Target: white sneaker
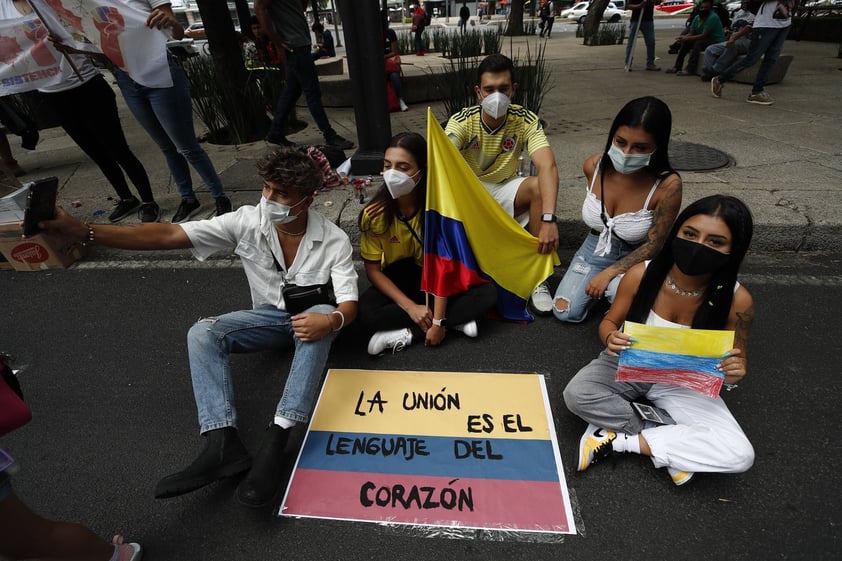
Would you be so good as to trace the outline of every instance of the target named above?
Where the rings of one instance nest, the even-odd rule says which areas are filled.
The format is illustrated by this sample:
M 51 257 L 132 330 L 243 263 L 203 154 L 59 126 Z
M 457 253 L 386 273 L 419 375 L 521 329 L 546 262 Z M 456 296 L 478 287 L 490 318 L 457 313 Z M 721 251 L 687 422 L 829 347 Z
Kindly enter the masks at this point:
M 410 328 L 402 328 L 404 329 L 376 332 L 371 338 L 368 345 L 368 353 L 372 355 L 378 355 L 387 349 L 392 349 L 393 353 L 401 351 L 405 347 L 412 343 L 412 334 Z
M 454 326 L 453 329 L 461 332 L 465 335 L 469 337 L 473 338 L 477 337 L 478 333 L 477 321 L 473 320 L 469 322 L 464 324 Z
M 531 298 L 531 304 L 534 311 L 539 315 L 548 315 L 552 313 L 553 302 L 547 282 L 541 282 L 533 291 Z
M 403 99 L 399 99 L 399 106 L 401 111 L 404 112 L 408 110 L 409 109 L 407 105 L 404 101 Z
M 676 486 L 681 486 L 691 481 L 695 474 L 694 472 L 688 472 L 675 469 L 671 467 L 667 467 L 667 470 L 672 480 Z

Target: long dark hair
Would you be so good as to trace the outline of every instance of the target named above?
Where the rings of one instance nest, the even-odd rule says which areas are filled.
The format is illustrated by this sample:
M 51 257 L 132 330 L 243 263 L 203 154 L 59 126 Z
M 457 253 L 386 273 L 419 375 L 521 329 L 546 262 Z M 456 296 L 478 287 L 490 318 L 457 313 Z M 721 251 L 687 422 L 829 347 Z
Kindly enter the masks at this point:
M 738 198 L 725 195 L 713 195 L 695 201 L 679 214 L 658 255 L 652 259 L 647 268 L 627 315 L 628 320 L 641 323 L 645 322 L 668 272 L 674 263 L 672 251 L 672 242 L 677 236 L 684 223 L 690 218 L 697 215 L 706 215 L 721 218 L 730 229 L 732 240 L 728 262 L 720 269 L 714 272 L 704 295 L 702 302 L 693 318 L 692 327 L 704 329 L 722 329 L 726 326 L 730 311 L 739 268 L 751 241 L 753 230 L 753 221 L 751 213 L 747 206 Z
M 657 177 L 664 177 L 676 172 L 669 163 L 668 152 L 672 121 L 671 112 L 665 102 L 652 96 L 646 96 L 629 101 L 618 113 L 611 126 L 600 163 L 601 173 L 601 180 L 604 180 L 605 169 L 614 169 L 608 153 L 619 126 L 640 127 L 653 137 L 657 148 L 651 156 L 647 169 Z
M 413 191 L 420 214 L 419 226 L 422 231 L 416 233 L 423 238 L 424 215 L 426 199 L 427 151 L 426 140 L 420 134 L 413 132 L 402 132 L 392 137 L 387 148 L 395 147 L 404 149 L 412 155 L 418 165 L 421 175 L 416 187 Z M 358 222 L 361 232 L 370 232 L 375 235 L 383 235 L 398 215 L 397 203 L 391 196 L 384 183 L 372 199 L 361 212 L 358 218 Z M 376 206 L 381 206 L 385 227 L 384 232 L 370 231 L 370 222 L 367 226 L 363 226 L 363 219 L 367 209 Z

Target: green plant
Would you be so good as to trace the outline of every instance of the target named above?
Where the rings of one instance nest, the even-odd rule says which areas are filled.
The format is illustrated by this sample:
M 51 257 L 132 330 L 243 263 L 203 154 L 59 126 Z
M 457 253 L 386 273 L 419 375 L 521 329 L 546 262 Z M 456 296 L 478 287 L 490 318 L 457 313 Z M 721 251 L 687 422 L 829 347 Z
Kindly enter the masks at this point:
M 450 50 L 451 38 L 451 34 L 444 28 L 433 28 L 428 34 L 431 43 L 429 51 L 436 51 L 444 53 L 448 52 Z
M 531 50 L 530 42 L 526 42 L 526 56 L 522 60 L 519 51 L 512 56 L 518 86 L 513 97 L 512 102 L 523 106 L 539 115 L 545 95 L 555 86 L 552 77 L 552 73 L 546 61 L 546 42 L 539 42 L 536 51 Z
M 414 34 L 409 31 L 402 31 L 396 34 L 398 38 L 398 50 L 400 55 L 404 55 L 411 54 L 415 52 L 414 43 Z
M 254 114 L 265 115 L 266 100 L 257 83 L 250 76 L 245 84 L 234 84 L 219 78 L 212 57 L 197 56 L 184 60 L 182 64 L 189 81 L 194 112 L 208 129 L 208 140 L 213 143 L 224 144 L 237 144 L 255 140 L 265 133 L 267 123 L 265 117 L 258 123 L 254 122 Z
M 503 34 L 501 26 L 489 25 L 482 31 L 483 47 L 483 54 L 488 55 L 498 53 L 500 52 L 502 44 L 502 36 Z
M 464 108 L 475 104 L 476 100 L 474 91 L 476 67 L 475 61 L 466 57 L 456 57 L 450 59 L 440 72 L 431 68 L 428 72 L 442 101 L 442 106 L 444 113 L 444 120 Z
M 584 28 L 583 24 L 578 24 L 576 32 L 576 37 L 584 37 L 584 44 L 592 46 L 622 44 L 625 38 L 626 30 L 625 24 L 621 23 L 600 23 L 595 34 L 591 36 L 586 36 L 584 32 Z
M 481 33 L 475 30 L 471 30 L 463 34 L 458 34 L 452 35 L 450 41 L 448 49 L 443 51 L 443 56 L 448 58 L 469 57 L 476 57 L 482 55 L 483 38 Z

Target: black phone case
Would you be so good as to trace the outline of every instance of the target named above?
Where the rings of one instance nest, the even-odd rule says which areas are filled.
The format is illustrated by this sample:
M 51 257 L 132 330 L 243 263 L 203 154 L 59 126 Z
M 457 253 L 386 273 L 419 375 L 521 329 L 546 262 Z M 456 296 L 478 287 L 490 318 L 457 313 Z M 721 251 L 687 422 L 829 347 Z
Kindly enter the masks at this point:
M 27 236 L 33 235 L 39 233 L 38 223 L 44 220 L 49 220 L 55 218 L 55 212 L 58 184 L 58 180 L 55 176 L 49 178 L 37 180 L 29 189 L 24 217 L 23 233 Z

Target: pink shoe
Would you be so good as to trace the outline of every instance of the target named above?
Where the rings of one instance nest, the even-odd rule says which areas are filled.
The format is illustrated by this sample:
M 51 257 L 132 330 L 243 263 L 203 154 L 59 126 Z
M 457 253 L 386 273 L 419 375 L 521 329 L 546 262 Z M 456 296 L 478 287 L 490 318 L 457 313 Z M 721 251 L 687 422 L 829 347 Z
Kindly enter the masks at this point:
M 124 539 L 122 535 L 115 535 L 112 540 L 112 543 L 115 547 L 115 556 L 111 557 L 115 561 L 140 561 L 142 557 L 142 550 L 140 545 L 136 543 L 124 543 Z

